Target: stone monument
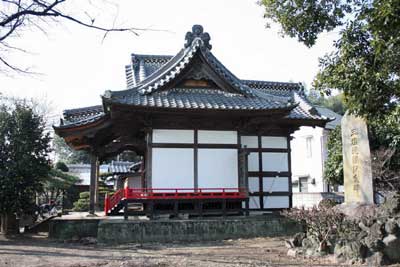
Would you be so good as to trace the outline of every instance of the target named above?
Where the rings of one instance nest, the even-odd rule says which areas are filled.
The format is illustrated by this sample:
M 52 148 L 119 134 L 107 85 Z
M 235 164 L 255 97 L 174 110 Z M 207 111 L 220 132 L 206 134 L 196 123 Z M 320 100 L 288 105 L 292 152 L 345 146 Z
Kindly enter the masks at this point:
M 343 163 L 344 179 L 345 201 L 346 204 L 355 203 L 370 204 L 374 204 L 374 199 L 372 178 L 371 161 L 367 127 L 365 120 L 357 116 L 351 115 L 346 112 L 346 113 L 341 122 L 343 149 Z

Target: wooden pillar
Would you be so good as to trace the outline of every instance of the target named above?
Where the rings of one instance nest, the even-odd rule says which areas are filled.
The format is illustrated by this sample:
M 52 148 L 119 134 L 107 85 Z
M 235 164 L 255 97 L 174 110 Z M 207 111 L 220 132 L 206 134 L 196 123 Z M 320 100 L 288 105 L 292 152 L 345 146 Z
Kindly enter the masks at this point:
M 245 148 L 240 148 L 239 151 L 239 176 L 239 187 L 245 189 L 247 192 L 248 186 L 248 165 L 247 167 L 248 157 L 249 153 L 246 146 L 243 147 Z
M 227 199 L 223 199 L 222 202 L 222 216 L 225 217 L 226 217 L 226 205 L 227 207 L 226 203 L 227 205 L 226 200 Z
M 201 200 L 200 199 L 198 205 L 199 213 L 199 217 L 202 218 L 203 216 L 203 201 Z
M 145 169 L 146 167 L 145 180 L 146 178 L 145 184 L 146 188 L 151 188 L 152 186 L 152 130 L 150 129 L 146 129 L 146 148 Z
M 124 202 L 124 220 L 128 220 L 128 202 L 126 199 Z
M 179 202 L 176 198 L 174 201 L 174 214 L 175 218 L 178 218 L 179 212 Z
M 247 217 L 249 214 L 249 203 L 248 182 L 248 157 L 250 153 L 247 149 L 247 146 L 242 147 L 244 148 L 240 148 L 239 153 L 239 187 L 243 189 L 246 195 L 244 213 Z
M 194 191 L 197 192 L 198 190 L 198 131 L 196 128 L 194 131 L 194 150 L 193 148 L 194 156 Z
M 291 153 L 291 146 L 290 142 L 292 138 L 291 139 L 290 133 L 287 137 L 287 143 L 288 153 L 287 151 L 288 157 L 288 170 L 289 174 L 288 176 L 288 180 L 289 186 L 288 184 L 289 190 L 289 208 L 292 208 L 293 204 L 293 200 L 292 185 L 292 170 Z
M 153 219 L 154 217 L 154 204 L 153 200 L 150 200 L 148 203 L 148 207 L 147 205 L 148 210 L 147 213 L 149 217 L 149 219 Z
M 89 213 L 93 215 L 95 213 L 96 185 L 96 169 L 97 157 L 95 154 L 91 153 L 90 156 L 90 163 L 91 167 L 90 174 L 90 181 L 89 192 L 90 196 L 89 201 L 90 201 L 89 206 Z
M 95 209 L 96 211 L 100 211 L 99 194 L 99 172 L 100 174 L 99 166 L 100 168 L 98 158 L 96 157 L 95 174 L 95 188 L 94 203 Z

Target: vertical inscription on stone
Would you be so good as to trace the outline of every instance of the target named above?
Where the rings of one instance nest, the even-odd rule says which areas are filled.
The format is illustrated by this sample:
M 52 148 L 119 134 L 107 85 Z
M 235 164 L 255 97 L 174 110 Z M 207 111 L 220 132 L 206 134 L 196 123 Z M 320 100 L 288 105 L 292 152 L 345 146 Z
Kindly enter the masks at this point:
M 353 189 L 354 193 L 358 198 L 360 195 L 360 180 L 359 161 L 358 140 L 358 134 L 357 129 L 351 129 L 351 144 L 352 164 L 352 171 Z
M 347 114 L 342 118 L 342 130 L 343 152 L 344 183 L 345 191 L 345 199 L 346 203 L 373 203 L 373 193 L 372 178 L 370 152 L 367 129 L 365 121 L 362 118 Z

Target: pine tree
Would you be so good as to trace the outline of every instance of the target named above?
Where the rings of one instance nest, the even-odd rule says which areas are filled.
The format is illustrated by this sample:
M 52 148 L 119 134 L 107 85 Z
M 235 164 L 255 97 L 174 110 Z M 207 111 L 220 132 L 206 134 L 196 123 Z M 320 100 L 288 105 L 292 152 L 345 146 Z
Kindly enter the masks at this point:
M 42 180 L 47 177 L 50 169 L 50 163 L 48 158 L 50 137 L 49 133 L 45 133 L 45 124 L 43 118 L 34 112 L 31 105 L 26 101 L 20 101 L 16 100 L 11 103 L 4 101 L 0 104 L 0 201 L 1 227 L 1 232 L 8 233 L 16 231 L 15 216 L 22 213 L 31 211 L 34 206 L 36 193 L 40 191 L 42 187 Z

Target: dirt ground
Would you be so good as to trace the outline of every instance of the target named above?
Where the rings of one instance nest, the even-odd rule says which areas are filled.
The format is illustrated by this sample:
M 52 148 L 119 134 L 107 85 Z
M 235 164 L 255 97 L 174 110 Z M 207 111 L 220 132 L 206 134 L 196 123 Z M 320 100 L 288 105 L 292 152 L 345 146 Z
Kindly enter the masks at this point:
M 45 235 L 25 236 L 8 239 L 0 235 L 0 266 L 11 267 L 109 267 L 169 266 L 194 266 L 198 267 L 213 266 L 344 266 L 331 264 L 328 258 L 316 259 L 290 258 L 285 255 L 287 250 L 284 244 L 284 238 L 262 238 L 230 240 L 215 242 L 188 243 L 150 244 L 141 245 L 135 244 L 115 246 L 93 245 L 84 245 L 80 243 L 66 243 L 49 240 Z

